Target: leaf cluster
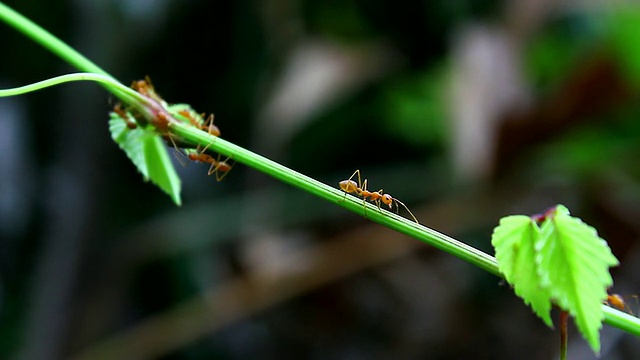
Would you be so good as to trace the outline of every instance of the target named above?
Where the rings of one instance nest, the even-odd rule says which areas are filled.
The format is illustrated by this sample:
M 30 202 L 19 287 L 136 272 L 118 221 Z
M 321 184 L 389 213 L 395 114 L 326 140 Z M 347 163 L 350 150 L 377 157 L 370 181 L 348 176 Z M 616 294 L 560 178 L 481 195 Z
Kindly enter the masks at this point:
M 598 236 L 597 231 L 578 218 L 570 216 L 568 208 L 559 204 L 541 215 L 531 217 L 522 215 L 507 216 L 501 220 L 499 226 L 494 229 L 492 240 L 499 269 L 514 290 L 549 327 L 553 326 L 550 314 L 553 304 L 567 312 L 575 318 L 578 329 L 589 343 L 594 352 L 598 353 L 600 348 L 599 332 L 605 315 L 601 304 L 607 299 L 607 289 L 614 283 L 608 269 L 620 264 L 604 240 Z

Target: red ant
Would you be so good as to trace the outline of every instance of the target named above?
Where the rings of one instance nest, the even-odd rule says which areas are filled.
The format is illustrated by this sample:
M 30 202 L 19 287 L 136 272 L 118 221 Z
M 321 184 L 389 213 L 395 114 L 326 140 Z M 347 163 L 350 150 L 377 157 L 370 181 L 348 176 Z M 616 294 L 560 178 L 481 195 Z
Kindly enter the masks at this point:
M 117 103 L 114 107 L 113 112 L 114 112 L 125 122 L 127 127 L 131 130 L 133 130 L 137 128 L 137 123 L 132 116 L 123 109 L 122 108 L 120 103 Z
M 138 80 L 133 82 L 131 86 L 132 89 L 158 103 L 163 110 L 171 110 L 172 107 L 183 108 L 177 111 L 178 114 L 188 119 L 192 125 L 214 136 L 220 136 L 220 130 L 214 123 L 214 115 L 212 114 L 205 120 L 203 120 L 204 114 L 198 115 L 187 106 L 180 104 L 169 106 L 165 100 L 156 92 L 148 75 L 144 80 Z M 168 128 L 169 116 L 165 111 L 157 111 L 156 117 L 154 123 L 157 127 L 164 131 Z
M 148 75 L 144 80 L 139 80 L 132 82 L 131 88 L 143 95 L 158 102 L 162 107 L 167 108 L 168 104 L 158 94 L 155 90 Z
M 157 128 L 160 130 L 165 140 L 170 140 L 176 151 L 193 161 L 212 164 L 208 171 L 208 175 L 216 174 L 217 181 L 221 181 L 232 168 L 226 161 L 221 161 L 219 156 L 217 160 L 205 152 L 209 146 L 208 144 L 204 149 L 200 150 L 200 145 L 195 149 L 180 150 L 168 130 L 169 124 L 171 117 L 170 113 L 175 111 L 179 115 L 185 118 L 194 126 L 201 130 L 205 131 L 214 136 L 220 136 L 220 130 L 214 123 L 214 116 L 212 113 L 205 121 L 203 118 L 205 114 L 199 115 L 187 105 L 183 104 L 178 104 L 170 106 L 158 95 L 153 86 L 149 77 L 147 75 L 144 80 L 138 80 L 133 82 L 130 87 L 156 104 L 151 109 L 154 117 L 152 123 Z M 128 117 L 118 104 L 113 110 L 121 117 L 127 121 Z M 127 122 L 127 126 L 131 128 L 131 124 Z
M 216 159 L 210 155 L 205 152 L 211 144 L 207 145 L 204 149 L 200 150 L 200 145 L 195 149 L 182 150 L 178 148 L 175 142 L 172 137 L 169 137 L 176 151 L 191 160 L 197 162 L 206 163 L 211 164 L 207 174 L 208 175 L 216 174 L 216 180 L 221 181 L 228 173 L 233 167 L 226 162 L 228 160 L 220 160 L 220 156 Z
M 348 180 L 339 181 L 339 186 L 345 193 L 343 200 L 345 199 L 347 193 L 354 193 L 363 198 L 363 204 L 365 207 L 365 216 L 366 214 L 366 207 L 365 203 L 367 199 L 375 203 L 381 212 L 381 202 L 388 206 L 391 211 L 395 202 L 398 214 L 399 210 L 399 204 L 403 206 L 411 216 L 414 221 L 419 224 L 418 220 L 405 204 L 390 195 L 383 192 L 383 189 L 373 192 L 367 191 L 367 179 L 365 179 L 363 183 L 361 180 L 360 171 L 358 168 L 351 176 Z M 358 183 L 352 180 L 357 173 L 358 179 Z
M 621 295 L 617 294 L 607 294 L 607 299 L 605 302 L 605 304 L 615 308 L 619 310 L 624 311 L 630 314 L 630 315 L 634 315 L 630 308 Z M 637 300 L 637 296 L 633 296 L 636 298 Z
M 192 125 L 202 130 L 207 132 L 212 135 L 219 137 L 221 133 L 218 127 L 214 123 L 214 116 L 212 113 L 205 121 L 201 123 L 203 116 L 204 118 L 204 112 L 199 119 L 188 109 L 178 111 L 178 115 L 179 114 L 189 119 Z
M 156 93 L 149 77 L 147 75 L 144 80 L 139 80 L 132 82 L 131 88 L 147 98 L 150 103 L 147 110 L 150 114 L 145 116 L 138 111 L 133 111 L 133 117 L 139 125 L 142 121 L 143 125 L 148 121 L 162 133 L 167 133 L 170 122 L 173 120 L 171 116 L 168 112 L 168 104 Z M 118 103 L 114 109 L 114 110 L 127 124 L 130 129 L 134 129 L 134 123 L 130 116 L 125 116 L 129 109 L 122 109 Z

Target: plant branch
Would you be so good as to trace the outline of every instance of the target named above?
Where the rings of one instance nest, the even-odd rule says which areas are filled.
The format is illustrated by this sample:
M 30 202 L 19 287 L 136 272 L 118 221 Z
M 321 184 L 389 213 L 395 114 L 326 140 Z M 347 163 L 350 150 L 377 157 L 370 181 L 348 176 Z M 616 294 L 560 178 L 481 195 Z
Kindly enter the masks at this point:
M 107 86 L 111 90 L 117 89 L 120 92 L 140 102 L 146 102 L 147 98 L 143 96 L 134 90 L 122 84 L 112 77 L 96 73 L 74 73 L 59 76 L 16 88 L 0 90 L 0 97 L 15 96 L 39 90 L 56 85 L 68 82 L 83 81 L 91 81 L 98 82 Z
M 110 74 L 97 65 L 80 53 L 38 25 L 6 5 L 0 1 L 0 19 L 43 47 L 47 49 L 79 70 L 87 72 L 100 74 L 110 78 L 117 82 Z M 130 104 L 131 100 L 128 97 L 127 93 L 122 93 L 120 88 L 113 87 L 113 83 L 103 83 L 106 88 L 116 96 L 125 102 Z
M 180 123 L 172 123 L 170 127 L 170 132 L 191 143 L 205 146 L 214 151 L 275 178 L 283 182 L 343 207 L 382 225 L 426 243 L 479 267 L 497 276 L 502 277 L 497 266 L 497 262 L 494 257 L 430 228 L 421 225 L 386 210 L 380 210 L 374 205 L 348 194 L 346 194 L 337 188 L 327 185 L 241 147 L 188 125 Z M 603 304 L 605 323 L 619 328 L 640 337 L 640 319 Z

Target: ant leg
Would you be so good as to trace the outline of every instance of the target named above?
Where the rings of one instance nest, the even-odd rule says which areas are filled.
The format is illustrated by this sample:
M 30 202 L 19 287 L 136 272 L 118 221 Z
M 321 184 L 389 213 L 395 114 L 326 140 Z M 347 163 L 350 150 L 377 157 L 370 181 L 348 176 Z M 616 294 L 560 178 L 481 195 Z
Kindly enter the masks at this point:
M 358 176 L 358 187 L 360 188 L 362 185 L 360 174 L 360 172 L 358 168 L 348 179 L 347 182 L 352 180 L 355 175 L 357 174 Z
M 233 167 L 226 162 L 232 157 L 230 156 L 225 159 L 221 161 L 221 154 L 218 153 L 217 160 L 207 155 L 206 156 L 211 159 L 206 161 L 212 163 L 208 171 L 208 175 L 216 174 L 216 180 L 221 181 Z M 200 154 L 205 154 L 207 149 L 214 143 L 212 141 L 200 151 Z M 222 173 L 222 175 L 218 174 Z
M 211 175 L 215 173 L 217 181 L 219 181 L 218 178 L 218 171 L 220 167 L 220 162 L 218 161 L 213 160 L 209 169 L 207 175 Z
M 398 204 L 401 204 L 407 211 L 411 216 L 414 221 L 418 224 L 419 224 L 419 222 L 412 212 L 411 212 L 405 204 L 398 200 L 394 198 L 393 200 L 396 202 L 396 206 L 398 209 Z
M 358 174 L 359 180 L 359 186 L 361 185 L 363 186 L 355 191 L 359 190 L 359 194 L 357 195 L 361 195 L 363 199 L 364 215 L 365 218 L 367 218 L 366 211 L 367 213 L 366 198 L 365 194 L 367 194 L 367 184 L 368 180 L 366 178 L 362 184 L 360 184 L 360 175 L 359 170 L 355 170 Z
M 218 154 L 218 158 L 212 164 L 208 172 L 208 175 L 216 174 L 216 180 L 221 181 L 229 173 L 232 168 L 233 167 L 226 162 L 232 157 L 228 156 L 225 160 L 221 160 L 221 154 Z
M 382 188 L 376 192 L 376 193 L 380 195 L 378 195 L 376 200 L 375 201 L 375 202 L 377 206 L 379 211 L 382 213 L 381 206 L 381 200 L 384 193 Z
M 220 136 L 221 134 L 220 130 L 219 129 L 215 124 L 214 126 L 214 114 L 210 114 L 210 115 L 205 122 L 206 125 L 207 121 L 209 123 L 207 131 L 210 135 L 216 136 Z
M 201 153 L 205 153 L 208 148 L 212 145 L 214 144 L 215 140 L 214 138 L 214 140 L 205 146 L 204 148 L 201 152 Z M 215 127 L 215 124 L 214 127 L 215 128 L 217 129 L 217 127 Z M 217 135 L 212 134 L 212 135 L 217 136 Z
M 168 136 L 176 152 L 174 152 L 174 156 L 179 163 L 184 167 L 186 167 L 186 163 L 182 162 L 184 161 L 178 157 L 177 154 L 178 153 L 188 158 L 188 155 L 180 150 L 180 148 L 178 148 L 172 136 L 169 134 Z
M 358 169 L 353 173 L 358 175 L 358 187 L 363 188 L 361 189 L 366 190 L 367 180 L 366 178 L 363 183 L 361 179 L 361 174 L 359 169 Z
M 199 152 L 202 154 L 204 154 L 208 148 L 213 144 L 211 143 L 207 144 L 202 150 L 202 151 Z M 198 145 L 198 149 L 200 146 L 201 145 Z
M 347 193 L 345 190 L 344 193 L 343 198 L 338 201 L 338 202 L 342 202 L 346 200 L 346 197 Z
M 216 174 L 216 181 L 220 182 L 221 181 L 225 178 L 230 171 L 232 167 L 231 165 L 226 164 L 226 160 L 221 163 L 225 163 L 228 168 L 228 169 L 224 171 L 220 171 L 221 164 L 217 167 Z M 223 175 L 218 175 L 221 174 Z

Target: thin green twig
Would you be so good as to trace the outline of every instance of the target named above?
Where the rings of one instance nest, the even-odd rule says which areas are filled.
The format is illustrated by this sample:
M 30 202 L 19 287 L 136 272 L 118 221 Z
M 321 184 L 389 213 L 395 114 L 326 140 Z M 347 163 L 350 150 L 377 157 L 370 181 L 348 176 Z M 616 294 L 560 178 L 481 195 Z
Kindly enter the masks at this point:
M 212 150 L 230 158 L 237 162 L 244 164 L 275 178 L 354 212 L 365 215 L 365 207 L 362 200 L 350 195 L 345 196 L 344 192 L 334 186 L 330 186 L 297 172 L 271 160 L 243 148 L 182 123 L 175 123 L 170 126 L 171 132 L 188 141 L 205 146 Z M 374 205 L 366 202 L 366 217 L 374 221 L 407 235 L 426 242 L 435 247 L 452 254 L 498 276 L 499 276 L 496 259 L 468 245 L 386 210 L 380 210 Z
M 22 33 L 30 39 L 47 49 L 81 71 L 99 74 L 109 77 L 116 81 L 110 74 L 61 40 L 26 17 L 0 2 L 0 20 L 15 28 L 18 31 Z M 131 102 L 126 93 L 122 93 L 121 89 L 112 86 L 112 83 L 103 83 L 104 86 L 117 97 L 127 103 Z
M 210 150 L 214 151 L 284 182 L 361 215 L 365 217 L 365 205 L 367 218 L 389 228 L 424 242 L 481 268 L 501 278 L 496 259 L 492 256 L 437 231 L 385 210 L 380 210 L 373 204 L 367 203 L 363 206 L 362 199 L 346 194 L 336 187 L 327 185 L 225 140 L 211 135 L 205 132 L 182 123 L 170 124 L 171 132 L 179 136 L 186 141 L 203 146 L 209 146 Z M 605 323 L 619 328 L 640 337 L 640 319 L 603 304 Z
M 6 89 L 0 89 L 0 97 L 13 96 L 44 89 L 56 85 L 68 82 L 85 81 L 92 81 L 107 85 L 109 86 L 109 89 L 117 89 L 121 92 L 141 102 L 145 102 L 146 98 L 134 90 L 122 84 L 112 77 L 96 73 L 73 73 L 59 76 L 16 88 Z

